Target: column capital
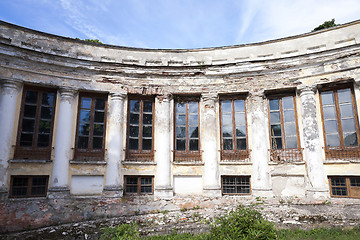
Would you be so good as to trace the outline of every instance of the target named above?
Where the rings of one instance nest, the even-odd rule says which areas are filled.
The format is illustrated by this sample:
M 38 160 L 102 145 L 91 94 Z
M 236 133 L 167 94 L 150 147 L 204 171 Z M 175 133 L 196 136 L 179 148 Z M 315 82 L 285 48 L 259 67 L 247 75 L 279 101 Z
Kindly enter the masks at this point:
M 63 102 L 61 101 L 66 101 L 71 102 L 74 98 L 77 93 L 78 92 L 74 89 L 70 88 L 61 88 L 59 89 L 60 97 L 60 101 Z
M 172 100 L 173 95 L 169 93 L 166 93 L 158 95 L 156 97 L 159 101 L 160 103 L 164 101 L 165 102 L 170 102 L 171 98 Z
M 356 79 L 355 82 L 355 86 L 359 88 L 360 88 L 360 79 Z
M 127 94 L 126 92 L 111 92 L 109 93 L 111 100 L 124 100 L 126 98 Z
M 208 107 L 209 108 L 213 108 L 215 107 L 215 103 L 218 101 L 218 94 L 216 93 L 203 93 L 202 96 L 203 101 L 206 108 Z
M 259 98 L 264 99 L 266 98 L 265 93 L 265 92 L 262 88 L 261 90 L 253 91 L 249 92 L 249 98 L 252 99 Z
M 317 89 L 317 85 L 313 84 L 311 85 L 301 85 L 297 86 L 297 89 L 296 89 L 299 95 L 302 96 L 302 95 L 315 94 L 318 88 Z
M 19 91 L 23 83 L 23 81 L 19 80 L 2 79 L 1 80 L 1 84 L 4 89 L 9 89 Z

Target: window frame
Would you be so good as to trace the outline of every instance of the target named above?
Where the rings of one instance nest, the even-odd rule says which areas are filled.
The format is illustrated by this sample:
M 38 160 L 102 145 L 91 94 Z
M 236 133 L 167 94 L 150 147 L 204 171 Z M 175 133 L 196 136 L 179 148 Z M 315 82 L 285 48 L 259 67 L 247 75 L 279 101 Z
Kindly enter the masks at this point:
M 252 194 L 251 181 L 251 176 L 247 175 L 222 175 L 221 178 L 221 189 L 222 195 L 238 195 L 245 196 L 250 195 Z M 224 193 L 224 179 L 226 178 L 235 178 L 235 185 L 234 183 L 235 190 L 238 185 L 236 183 L 236 179 L 239 178 L 248 178 L 249 184 L 249 193 Z M 241 184 L 240 186 L 242 186 Z
M 27 159 L 46 160 L 51 161 L 52 142 L 53 144 L 54 127 L 57 95 L 57 89 L 53 88 L 38 87 L 36 86 L 24 85 L 22 93 L 20 113 L 18 124 L 16 143 L 15 148 L 14 155 L 14 159 Z M 21 146 L 20 142 L 22 130 L 22 125 L 24 118 L 26 93 L 26 91 L 34 91 L 38 93 L 36 107 L 35 120 L 32 146 Z M 53 104 L 52 108 L 53 110 L 49 138 L 49 146 L 45 147 L 40 147 L 36 146 L 38 141 L 37 142 L 37 137 L 39 134 L 39 124 L 41 116 L 41 112 L 42 100 L 43 93 L 54 93 Z
M 74 157 L 74 161 L 85 161 L 83 162 L 90 161 L 88 162 L 97 161 L 104 161 L 106 137 L 107 118 L 108 104 L 108 94 L 104 93 L 98 93 L 80 92 L 78 98 L 77 119 L 75 140 Z M 91 98 L 90 117 L 89 137 L 88 142 L 88 148 L 84 149 L 78 147 L 79 136 L 80 116 L 81 104 L 81 100 L 83 97 L 87 98 Z M 104 118 L 103 125 L 104 123 L 102 149 L 93 149 L 92 145 L 93 141 L 93 130 L 95 114 L 95 98 L 105 98 Z
M 319 91 L 319 100 L 320 104 L 321 116 L 323 131 L 324 144 L 325 148 L 326 158 L 331 158 L 332 153 L 330 152 L 338 148 L 338 150 L 356 148 L 360 148 L 360 136 L 359 121 L 358 117 L 357 108 L 354 89 L 353 84 L 349 83 L 347 84 L 336 85 L 334 86 L 322 87 Z M 355 124 L 358 144 L 355 146 L 345 146 L 341 118 L 338 95 L 338 90 L 342 90 L 350 88 L 351 94 L 352 104 Z M 340 146 L 327 146 L 326 133 L 324 115 L 321 93 L 331 91 L 333 92 L 336 118 L 338 129 L 338 133 Z
M 124 178 L 124 195 L 153 195 L 154 193 L 154 176 L 148 175 L 125 175 Z M 142 186 L 141 182 L 141 178 L 150 178 L 151 180 L 151 188 L 153 190 L 149 193 L 142 193 L 141 190 L 141 186 Z M 137 188 L 137 192 L 135 193 L 128 193 L 126 190 L 128 185 L 127 183 L 127 179 L 129 178 L 137 178 L 137 185 L 136 183 Z M 135 185 L 129 184 L 133 186 Z M 146 186 L 148 186 L 147 184 Z
M 134 95 L 128 95 L 127 107 L 126 142 L 126 158 L 125 156 L 126 161 L 130 161 L 135 162 L 139 161 L 142 162 L 154 162 L 154 151 L 155 143 L 154 139 L 155 127 L 155 97 L 151 95 L 152 96 Z M 138 136 L 139 145 L 138 149 L 130 149 L 130 100 L 140 100 L 139 113 L 139 138 Z M 143 109 L 144 101 L 152 101 L 152 145 L 151 150 L 142 149 L 143 124 L 143 116 L 144 114 Z
M 47 175 L 11 175 L 10 179 L 10 183 L 9 198 L 25 198 L 42 197 L 46 197 L 47 195 L 48 190 L 49 176 Z M 25 178 L 29 179 L 26 181 L 28 181 L 26 189 L 26 195 L 20 195 L 22 196 L 14 195 L 13 194 L 13 190 L 14 188 L 13 183 L 15 178 Z M 38 195 L 31 195 L 31 191 L 33 187 L 33 179 L 38 177 L 42 177 L 45 178 L 46 182 L 45 185 L 44 194 Z
M 330 196 L 336 198 L 360 198 L 360 186 L 351 186 L 351 178 L 358 178 L 360 182 L 360 176 L 348 176 L 334 175 L 336 176 L 330 175 L 332 176 L 328 176 L 329 187 L 330 191 Z M 333 178 L 345 178 L 345 181 L 346 185 L 344 186 L 333 186 L 331 182 L 332 177 Z M 334 195 L 332 189 L 333 191 L 333 187 L 346 187 L 346 191 L 347 195 Z M 354 193 L 358 192 L 358 195 L 354 195 Z M 356 189 L 357 188 L 359 189 Z
M 248 132 L 247 115 L 246 96 L 244 95 L 239 95 L 241 94 L 234 96 L 220 96 L 219 106 L 220 126 L 220 141 L 221 160 L 224 161 L 222 160 L 228 161 L 222 158 L 229 155 L 234 155 L 234 156 L 230 158 L 237 158 L 239 157 L 241 159 L 232 159 L 235 160 L 244 160 L 249 157 L 249 151 Z M 244 102 L 245 125 L 246 137 L 245 136 L 246 144 L 246 149 L 237 149 L 236 127 L 235 116 L 235 100 L 243 100 Z M 222 101 L 231 101 L 231 105 L 232 127 L 233 132 L 232 136 L 232 140 L 233 148 L 232 150 L 225 150 L 223 147 L 223 143 L 224 139 L 223 134 L 223 120 Z

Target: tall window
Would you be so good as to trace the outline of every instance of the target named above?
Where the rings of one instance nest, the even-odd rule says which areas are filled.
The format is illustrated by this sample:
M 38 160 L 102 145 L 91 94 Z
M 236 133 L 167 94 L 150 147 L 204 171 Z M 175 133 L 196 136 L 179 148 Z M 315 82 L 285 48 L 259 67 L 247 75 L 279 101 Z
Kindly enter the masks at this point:
M 248 157 L 247 146 L 246 124 L 245 101 L 241 99 L 225 99 L 221 101 L 221 123 L 222 149 L 221 160 L 243 160 Z
M 15 151 L 15 158 L 20 159 L 28 159 L 30 158 L 42 160 L 50 160 L 53 126 L 54 112 L 55 108 L 56 90 L 37 88 L 25 87 L 22 100 L 22 104 L 20 117 L 19 128 L 16 150 Z
M 107 99 L 107 95 L 99 95 L 85 94 L 85 93 L 80 95 L 79 100 L 78 122 L 77 127 L 77 136 L 75 156 L 75 160 L 92 161 L 100 161 L 104 159 L 104 151 L 106 120 Z
M 128 136 L 127 161 L 153 161 L 153 133 L 154 103 L 154 99 L 138 99 L 134 98 L 129 100 Z
M 199 148 L 200 150 L 199 141 L 199 103 L 197 99 L 177 99 L 175 103 L 175 150 L 175 161 L 200 161 Z

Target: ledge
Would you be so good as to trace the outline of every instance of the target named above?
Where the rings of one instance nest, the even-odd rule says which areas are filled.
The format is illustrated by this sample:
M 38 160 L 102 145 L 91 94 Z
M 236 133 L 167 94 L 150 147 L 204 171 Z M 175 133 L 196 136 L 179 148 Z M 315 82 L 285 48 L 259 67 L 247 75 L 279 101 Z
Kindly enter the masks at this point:
M 7 162 L 12 163 L 33 163 L 44 164 L 54 162 L 51 160 L 45 160 L 29 159 L 12 159 Z
M 121 163 L 123 164 L 121 165 L 157 165 L 157 163 L 153 162 L 131 162 L 125 161 Z
M 267 163 L 270 165 L 301 165 L 305 164 L 305 161 L 300 161 L 302 162 L 289 162 L 291 163 L 285 162 L 281 163 L 271 162 Z
M 326 160 L 325 159 L 324 164 L 348 164 L 351 162 L 348 160 Z
M 221 162 L 220 160 L 219 164 L 222 165 L 251 165 L 254 163 L 250 162 L 240 162 L 242 161 L 234 162 Z
M 105 161 L 90 161 L 92 162 L 88 161 L 76 161 L 72 160 L 71 159 L 70 164 L 77 164 L 92 165 L 105 165 L 108 163 Z
M 172 162 L 173 165 L 178 165 L 193 166 L 201 166 L 205 164 L 202 162 Z

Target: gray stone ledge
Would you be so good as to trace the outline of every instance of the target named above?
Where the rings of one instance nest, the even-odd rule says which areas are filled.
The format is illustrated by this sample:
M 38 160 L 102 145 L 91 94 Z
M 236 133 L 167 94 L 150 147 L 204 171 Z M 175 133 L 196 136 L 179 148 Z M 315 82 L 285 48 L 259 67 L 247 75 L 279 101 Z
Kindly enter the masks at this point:
M 37 163 L 42 164 L 51 163 L 54 161 L 50 160 L 45 160 L 29 159 L 12 159 L 7 162 L 12 163 Z

